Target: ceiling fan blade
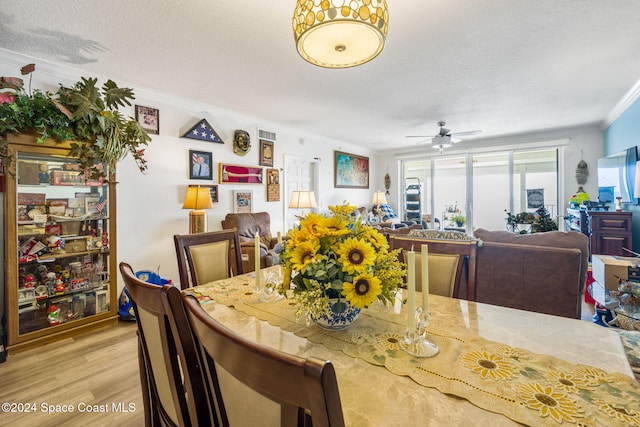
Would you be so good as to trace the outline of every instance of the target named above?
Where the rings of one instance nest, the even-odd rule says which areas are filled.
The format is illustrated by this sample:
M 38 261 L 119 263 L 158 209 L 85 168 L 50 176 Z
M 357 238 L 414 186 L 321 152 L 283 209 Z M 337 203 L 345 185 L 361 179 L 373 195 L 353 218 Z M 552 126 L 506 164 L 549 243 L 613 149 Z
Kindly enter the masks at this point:
M 409 135 L 405 137 L 409 138 L 430 138 L 433 136 L 419 135 Z
M 484 132 L 481 130 L 472 130 L 474 131 L 458 132 L 454 132 L 450 134 L 450 135 L 458 137 L 463 136 L 473 136 L 480 135 Z

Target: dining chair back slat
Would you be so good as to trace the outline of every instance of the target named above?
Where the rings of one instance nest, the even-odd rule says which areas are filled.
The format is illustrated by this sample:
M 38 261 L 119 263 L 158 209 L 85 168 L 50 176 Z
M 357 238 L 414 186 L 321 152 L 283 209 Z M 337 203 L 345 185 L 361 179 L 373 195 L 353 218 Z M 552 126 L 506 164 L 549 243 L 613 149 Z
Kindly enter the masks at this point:
M 391 249 L 402 249 L 403 253 L 410 250 L 415 250 L 417 259 L 423 243 L 428 245 L 429 261 L 430 291 L 440 295 L 471 300 L 475 300 L 475 289 L 477 250 L 478 241 L 476 239 L 464 240 L 428 239 L 417 237 L 401 237 L 389 236 L 389 244 Z M 420 268 L 416 267 L 416 283 L 421 282 L 421 275 Z M 401 260 L 405 261 L 403 254 Z M 417 260 L 415 265 L 420 265 Z M 464 282 L 466 286 L 462 286 Z
M 312 357 L 304 358 L 279 351 L 248 340 L 218 322 L 205 311 L 193 295 L 187 294 L 182 297 L 188 320 L 200 355 L 208 386 L 210 406 L 217 409 L 220 425 L 227 426 L 259 425 L 264 426 L 291 426 L 338 427 L 345 426 L 335 372 L 331 362 Z
M 174 235 L 174 240 L 177 258 L 181 290 L 213 281 L 237 275 L 243 273 L 242 257 L 237 229 L 226 229 L 220 231 L 183 235 Z
M 138 279 L 129 264 L 121 262 L 119 268 L 132 303 L 138 328 L 140 377 L 143 393 L 146 425 L 189 426 L 210 425 L 213 418 L 209 409 L 205 391 L 203 375 L 200 366 L 195 344 L 192 338 L 184 310 L 173 310 L 167 300 L 172 297 L 180 299 L 180 291 L 172 285 L 162 286 L 148 283 Z

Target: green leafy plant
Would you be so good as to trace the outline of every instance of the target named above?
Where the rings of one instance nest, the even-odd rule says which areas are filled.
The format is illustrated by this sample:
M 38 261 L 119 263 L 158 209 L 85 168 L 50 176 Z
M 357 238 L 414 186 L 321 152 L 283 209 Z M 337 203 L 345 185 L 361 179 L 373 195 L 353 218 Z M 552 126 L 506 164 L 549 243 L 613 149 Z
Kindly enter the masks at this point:
M 455 222 L 455 223 L 460 225 L 464 225 L 466 221 L 466 217 L 465 216 L 460 214 L 456 214 L 451 217 L 451 221 Z
M 141 172 L 146 172 L 147 166 L 144 156 L 144 150 L 151 138 L 137 121 L 120 113 L 118 107 L 131 106 L 131 100 L 135 99 L 132 88 L 119 88 L 113 80 L 108 80 L 101 88 L 97 88 L 97 78 L 83 78 L 69 88 L 61 86 L 55 94 L 38 90 L 31 91 L 31 74 L 35 69 L 34 63 L 21 68 L 22 75 L 30 75 L 29 91 L 25 91 L 23 79 L 14 77 L 0 77 L 0 89 L 7 89 L 0 93 L 0 156 L 6 157 L 6 140 L 2 137 L 8 133 L 23 133 L 32 130 L 38 134 L 37 143 L 42 143 L 49 138 L 59 142 L 69 141 L 71 148 L 71 155 L 77 157 L 80 166 L 89 172 L 88 178 L 95 179 L 102 177 L 106 178 L 117 162 L 129 154 L 133 156 Z M 108 171 L 103 170 L 99 165 L 108 165 Z M 7 164 L 11 165 L 11 159 L 7 159 Z
M 534 212 L 528 212 L 524 211 L 520 213 L 514 214 L 505 210 L 507 217 L 506 219 L 508 228 L 512 231 L 522 234 L 527 234 L 527 229 L 521 229 L 517 226 L 520 224 L 527 224 L 531 225 L 530 230 L 531 233 L 551 231 L 558 230 L 558 226 L 556 221 L 552 219 L 548 211 L 545 207 L 541 207 Z

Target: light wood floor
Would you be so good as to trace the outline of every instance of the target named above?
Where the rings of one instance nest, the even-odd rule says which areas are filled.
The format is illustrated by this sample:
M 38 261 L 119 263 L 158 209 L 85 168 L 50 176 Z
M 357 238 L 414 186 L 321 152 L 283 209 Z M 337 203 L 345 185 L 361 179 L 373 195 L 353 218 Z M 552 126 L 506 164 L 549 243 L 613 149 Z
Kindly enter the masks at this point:
M 0 426 L 16 425 L 43 426 L 144 426 L 144 419 L 138 369 L 136 323 L 121 321 L 118 325 L 97 330 L 65 340 L 15 354 L 10 354 L 6 362 L 0 365 L 0 402 L 36 404 L 36 412 L 23 414 L 5 413 L 0 414 Z M 42 413 L 42 403 L 50 405 L 73 405 L 74 413 Z M 78 413 L 82 405 L 107 405 L 109 413 Z M 583 303 L 582 320 L 591 321 L 594 313 L 593 304 Z M 113 411 L 112 404 L 135 405 L 135 411 L 126 413 Z
M 144 426 L 144 418 L 138 369 L 136 323 L 122 321 L 117 325 L 104 328 L 61 341 L 15 354 L 9 353 L 6 363 L 0 364 L 0 403 L 10 403 L 35 405 L 35 412 L 25 413 L 7 413 L 4 409 L 0 415 L 0 426 L 140 426 Z M 71 413 L 60 412 L 48 414 L 43 411 L 43 405 L 71 405 L 75 411 Z M 110 411 L 106 413 L 78 412 L 85 407 L 93 407 L 101 404 Z M 129 412 L 114 412 L 114 405 L 121 404 L 129 410 L 129 404 L 134 404 L 134 410 Z

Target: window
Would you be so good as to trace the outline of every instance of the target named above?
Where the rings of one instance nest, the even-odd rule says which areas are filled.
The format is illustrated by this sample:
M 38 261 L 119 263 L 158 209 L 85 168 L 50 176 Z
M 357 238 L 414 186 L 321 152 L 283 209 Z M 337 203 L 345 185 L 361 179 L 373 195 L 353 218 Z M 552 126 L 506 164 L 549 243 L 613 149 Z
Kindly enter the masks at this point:
M 403 161 L 402 170 L 406 182 L 417 177 L 422 184 L 422 216 L 433 213 L 438 218 L 441 228 L 460 228 L 451 219 L 454 213 L 449 211 L 458 209 L 456 213 L 465 217 L 467 230 L 480 227 L 491 229 L 505 229 L 506 210 L 512 212 L 535 211 L 538 203 L 544 205 L 553 218 L 558 212 L 558 148 L 546 148 L 545 149 L 496 152 L 435 157 L 428 159 Z

